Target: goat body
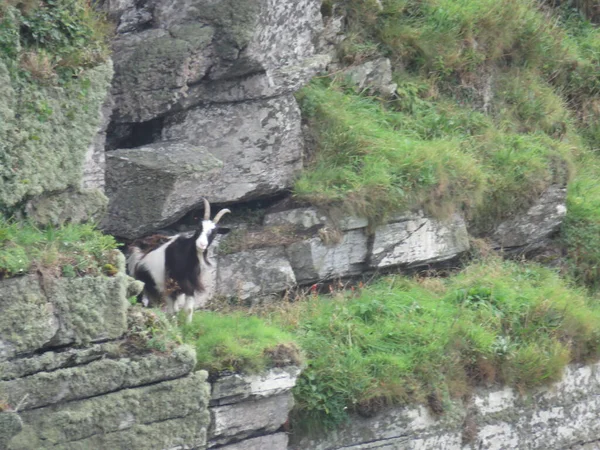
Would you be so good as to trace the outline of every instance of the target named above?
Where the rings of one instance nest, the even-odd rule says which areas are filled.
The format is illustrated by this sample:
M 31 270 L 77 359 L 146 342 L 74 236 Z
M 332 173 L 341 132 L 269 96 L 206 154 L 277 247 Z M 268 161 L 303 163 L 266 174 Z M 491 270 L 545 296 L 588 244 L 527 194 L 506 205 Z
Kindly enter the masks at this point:
M 214 220 L 210 220 L 210 204 L 204 199 L 205 209 L 205 215 L 199 227 L 192 236 L 181 234 L 170 237 L 159 235 L 151 236 L 135 242 L 131 245 L 127 262 L 128 270 L 131 276 L 144 283 L 144 289 L 142 293 L 142 303 L 146 306 L 165 300 L 167 304 L 167 313 L 172 316 L 183 303 L 189 323 L 192 318 L 196 295 L 205 291 L 201 279 L 203 267 L 210 266 L 207 254 L 208 248 L 217 234 L 226 234 L 230 229 L 219 227 L 217 224 L 222 215 L 230 211 L 226 209 L 222 210 L 215 216 Z

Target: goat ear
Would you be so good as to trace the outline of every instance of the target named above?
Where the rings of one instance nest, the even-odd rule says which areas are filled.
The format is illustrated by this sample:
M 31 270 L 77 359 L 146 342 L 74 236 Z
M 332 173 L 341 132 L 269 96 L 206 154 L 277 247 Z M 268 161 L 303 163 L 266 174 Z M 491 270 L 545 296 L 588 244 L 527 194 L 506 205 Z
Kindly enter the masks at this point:
M 217 234 L 227 234 L 232 231 L 230 230 L 232 229 L 225 227 L 218 227 L 216 230 Z

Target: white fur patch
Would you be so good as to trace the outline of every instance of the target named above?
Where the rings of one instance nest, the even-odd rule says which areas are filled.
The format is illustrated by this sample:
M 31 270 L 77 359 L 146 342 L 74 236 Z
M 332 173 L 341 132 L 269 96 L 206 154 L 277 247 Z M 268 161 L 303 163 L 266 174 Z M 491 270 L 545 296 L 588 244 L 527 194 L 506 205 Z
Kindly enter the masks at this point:
M 202 220 L 202 227 L 203 231 L 197 239 L 196 244 L 197 249 L 201 252 L 207 249 L 209 241 L 209 237 L 212 233 L 216 226 L 211 220 Z
M 168 245 L 176 239 L 180 235 L 175 235 L 158 248 L 150 252 L 143 257 L 139 263 L 143 265 L 150 273 L 155 282 L 159 292 L 164 292 L 165 284 L 165 252 Z

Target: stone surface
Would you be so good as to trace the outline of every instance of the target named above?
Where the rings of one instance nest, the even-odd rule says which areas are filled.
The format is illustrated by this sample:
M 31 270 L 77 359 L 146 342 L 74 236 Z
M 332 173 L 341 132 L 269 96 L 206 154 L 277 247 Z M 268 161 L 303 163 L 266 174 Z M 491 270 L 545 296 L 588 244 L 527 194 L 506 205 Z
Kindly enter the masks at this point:
M 211 65 L 211 51 L 210 44 L 213 37 L 214 29 L 201 23 L 189 23 L 174 30 L 152 29 L 133 34 L 128 34 L 118 37 L 113 43 L 113 55 L 115 71 L 112 87 L 112 94 L 115 100 L 114 120 L 118 122 L 144 122 L 163 114 L 170 110 L 185 94 L 188 83 L 195 83 L 204 77 Z
M 288 445 L 288 435 L 282 432 L 281 433 L 277 433 L 244 440 L 236 443 L 219 447 L 222 450 L 286 450 Z
M 526 397 L 522 397 L 516 392 L 508 388 L 494 390 L 482 389 L 475 390 L 473 403 L 467 408 L 459 403 L 453 403 L 440 419 L 433 418 L 426 408 L 391 408 L 372 418 L 353 417 L 349 423 L 338 430 L 317 438 L 294 436 L 290 449 L 297 450 L 310 448 L 314 450 L 359 449 L 460 449 L 501 450 L 578 448 L 577 444 L 597 442 L 600 436 L 600 423 L 597 419 L 600 409 L 600 363 L 592 366 L 571 366 L 566 369 L 563 380 L 551 386 L 535 390 Z M 471 441 L 463 444 L 463 428 L 467 410 L 474 411 L 475 431 Z
M 380 268 L 396 265 L 420 265 L 426 263 L 434 263 L 450 259 L 469 249 L 468 233 L 463 218 L 455 214 L 450 220 L 442 222 L 425 217 L 422 213 L 406 215 L 396 218 L 396 222 L 381 226 L 376 228 L 375 233 L 372 252 L 370 256 L 370 266 Z
M 0 448 L 6 449 L 10 440 L 22 430 L 22 421 L 18 414 L 13 412 L 0 412 Z
M 103 193 L 105 182 L 105 151 L 106 133 L 110 120 L 114 103 L 112 96 L 108 92 L 105 100 L 99 111 L 100 123 L 98 127 L 98 131 L 92 142 L 89 146 L 86 154 L 83 169 L 83 176 L 81 186 L 82 189 L 98 189 Z
M 216 293 L 221 296 L 238 298 L 242 300 L 267 294 L 278 293 L 292 287 L 297 283 L 291 266 L 285 255 L 283 248 L 279 247 L 268 248 L 244 251 L 228 255 L 222 255 L 218 257 L 217 288 Z
M 48 194 L 37 197 L 26 203 L 25 212 L 28 218 L 37 223 L 43 225 L 52 225 L 56 226 L 61 225 L 67 222 L 73 223 L 94 222 L 99 222 L 104 216 L 107 210 L 108 200 L 101 190 L 97 188 L 76 190 L 70 189 L 58 194 Z M 102 189 L 104 185 L 104 172 L 102 168 Z
M 295 386 L 296 380 L 300 373 L 300 368 L 293 366 L 289 366 L 284 368 L 274 368 L 260 374 L 254 375 L 245 375 L 237 374 L 221 377 L 212 384 L 211 405 L 222 405 L 236 403 L 244 400 L 262 398 L 281 394 L 289 391 Z
M 194 367 L 196 362 L 194 349 L 183 346 L 178 348 L 170 354 L 149 354 L 140 356 L 124 354 L 122 358 L 96 360 L 81 366 L 63 368 L 46 372 L 39 372 L 30 376 L 0 382 L 0 392 L 10 405 L 22 404 L 20 411 L 24 411 L 63 402 L 87 398 L 160 381 L 178 378 L 188 374 Z
M 103 0 L 103 6 L 113 20 L 117 21 L 118 37 L 114 44 L 115 76 L 113 91 L 116 100 L 115 121 L 120 122 L 142 122 L 163 115 L 173 109 L 189 108 L 206 101 L 224 101 L 228 102 L 271 97 L 295 91 L 326 65 L 330 57 L 315 54 L 314 42 L 322 28 L 319 0 L 227 0 L 216 2 L 209 0 L 160 0 L 155 2 L 120 0 Z
M 293 179 L 301 168 L 303 145 L 300 127 L 300 112 L 294 97 L 290 95 L 266 100 L 201 107 L 173 116 L 166 121 L 163 131 L 164 139 L 180 139 L 203 146 L 224 164 L 218 180 L 207 195 L 211 202 L 230 202 L 250 199 L 276 193 L 291 186 Z
M 54 306 L 48 300 L 42 291 L 36 276 L 26 276 L 0 281 L 0 319 L 0 360 L 8 359 L 20 353 L 32 352 L 48 343 L 57 332 L 59 327 L 59 322 L 55 314 Z
M 101 396 L 44 407 L 22 413 L 21 418 L 24 424 L 22 432 L 11 441 L 10 449 L 40 449 L 73 442 L 87 440 L 98 434 L 108 434 L 133 428 L 137 425 L 150 425 L 160 422 L 194 415 L 198 421 L 197 441 L 206 436 L 206 430 L 209 424 L 209 415 L 207 407 L 209 395 L 209 385 L 206 381 L 207 373 L 202 371 L 182 378 L 132 389 L 127 389 Z M 139 442 L 135 448 L 141 448 Z
M 210 447 L 240 440 L 248 437 L 259 430 L 264 433 L 271 433 L 278 429 L 287 419 L 288 413 L 294 404 L 292 394 L 288 392 L 279 395 L 222 406 L 215 406 L 210 408 L 212 420 L 208 443 Z
M 566 205 L 566 188 L 556 185 L 551 185 L 539 198 L 525 213 L 501 223 L 493 234 L 491 238 L 495 245 L 503 248 L 526 247 L 531 249 L 558 230 L 567 212 Z
M 0 380 L 9 380 L 29 376 L 42 371 L 51 371 L 67 367 L 87 364 L 93 361 L 107 357 L 112 358 L 118 357 L 122 354 L 121 345 L 126 343 L 123 341 L 115 341 L 106 343 L 93 345 L 87 348 L 79 349 L 74 348 L 58 351 L 48 351 L 38 355 L 13 359 L 8 361 L 0 361 Z
M 269 226 L 291 225 L 299 229 L 308 229 L 319 226 L 329 226 L 342 231 L 346 231 L 368 227 L 368 219 L 354 216 L 340 215 L 340 217 L 333 218 L 321 212 L 316 207 L 304 207 L 266 213 L 262 225 Z
M 392 69 L 390 60 L 387 58 L 380 58 L 375 60 L 366 62 L 346 69 L 343 73 L 351 82 L 357 85 L 359 89 L 368 89 L 382 94 L 385 96 L 390 96 L 396 93 L 397 84 L 392 82 Z
M 327 221 L 327 217 L 319 212 L 315 207 L 305 207 L 281 211 L 268 213 L 265 216 L 263 220 L 263 225 L 268 226 L 292 225 L 301 229 L 308 229 L 320 225 L 324 225 Z
M 116 235 L 128 238 L 134 238 L 171 223 L 202 203 L 201 197 L 205 195 L 211 200 L 221 176 L 223 164 L 204 148 L 180 142 L 164 142 L 134 149 L 119 150 L 107 153 L 107 167 L 106 190 L 110 200 L 108 214 L 102 226 L 106 231 Z
M 340 243 L 327 245 L 322 242 L 320 238 L 313 238 L 292 244 L 287 249 L 288 256 L 295 274 L 296 280 L 300 283 L 351 275 L 360 273 L 364 270 L 368 251 L 366 234 L 361 230 L 354 230 L 343 234 Z

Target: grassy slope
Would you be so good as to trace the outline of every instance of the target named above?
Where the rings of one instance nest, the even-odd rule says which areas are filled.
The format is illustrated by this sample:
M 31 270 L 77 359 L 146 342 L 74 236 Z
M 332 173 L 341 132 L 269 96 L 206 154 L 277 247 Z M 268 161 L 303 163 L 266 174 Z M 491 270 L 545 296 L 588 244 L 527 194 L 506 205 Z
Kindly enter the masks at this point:
M 317 425 L 334 426 L 345 420 L 349 411 L 372 414 L 385 405 L 412 402 L 429 403 L 438 413 L 448 399 L 461 397 L 480 384 L 502 383 L 523 390 L 559 379 L 566 363 L 596 359 L 600 351 L 600 305 L 581 291 L 569 286 L 550 270 L 534 265 L 517 264 L 493 259 L 472 265 L 459 274 L 448 279 L 410 279 L 397 276 L 386 277 L 363 290 L 351 294 L 340 293 L 332 298 L 317 298 L 291 306 L 284 314 L 276 314 L 274 320 L 295 334 L 308 359 L 308 365 L 296 387 L 296 423 L 306 427 Z

